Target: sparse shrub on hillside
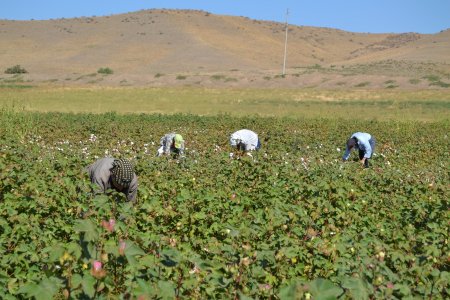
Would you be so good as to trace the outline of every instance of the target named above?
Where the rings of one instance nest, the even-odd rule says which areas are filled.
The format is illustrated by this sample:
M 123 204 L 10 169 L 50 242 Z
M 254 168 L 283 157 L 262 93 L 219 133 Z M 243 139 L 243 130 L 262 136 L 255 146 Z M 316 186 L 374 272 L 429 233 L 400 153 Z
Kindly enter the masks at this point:
M 371 84 L 370 83 L 370 82 L 365 81 L 367 82 L 362 82 L 354 86 L 355 87 L 365 87 Z
M 441 78 L 439 76 L 435 75 L 429 75 L 425 76 L 422 78 L 426 79 L 431 82 L 435 82 L 440 80 Z
M 164 76 L 165 75 L 161 73 L 157 73 L 157 75 L 156 73 L 154 77 L 157 78 Z
M 437 86 L 446 88 L 450 87 L 450 84 L 448 83 L 443 82 L 439 76 L 435 75 L 430 75 L 422 77 L 426 79 L 430 82 L 429 85 L 432 86 Z
M 175 78 L 178 80 L 185 80 L 187 77 L 183 75 L 179 75 Z
M 225 79 L 225 82 L 237 82 L 238 80 L 236 78 L 228 77 Z
M 225 76 L 224 75 L 214 74 L 216 75 L 212 75 L 211 78 L 211 79 L 216 80 L 221 80 L 225 79 Z
M 108 67 L 104 68 L 99 68 L 97 72 L 97 73 L 102 74 L 112 74 L 114 73 L 113 70 Z
M 263 79 L 266 80 L 271 80 L 271 77 L 269 76 L 264 76 Z
M 421 80 L 417 79 L 411 79 L 410 78 L 409 83 L 414 84 L 418 84 L 422 81 Z
M 394 80 L 388 80 L 383 83 L 387 85 L 386 88 L 389 89 L 397 88 L 399 86 L 395 84 L 397 82 Z
M 432 82 L 428 85 L 433 86 L 437 86 L 445 88 L 449 88 L 450 86 L 450 84 L 448 83 L 446 83 L 440 80 L 434 82 Z
M 7 68 L 4 73 L 9 74 L 19 74 L 28 73 L 28 71 L 24 68 L 19 65 L 15 65 L 15 66 Z
M 320 70 L 324 68 L 319 64 L 315 64 L 311 66 L 306 67 L 309 69 L 318 70 Z

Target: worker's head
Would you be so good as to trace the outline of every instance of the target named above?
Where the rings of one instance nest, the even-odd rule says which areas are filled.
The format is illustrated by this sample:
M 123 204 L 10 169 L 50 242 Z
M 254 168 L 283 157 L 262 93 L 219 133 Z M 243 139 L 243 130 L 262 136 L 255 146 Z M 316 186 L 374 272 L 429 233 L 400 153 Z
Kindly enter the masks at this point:
M 134 170 L 133 166 L 128 160 L 124 159 L 115 159 L 113 163 L 113 166 L 111 170 L 111 176 L 112 182 L 115 188 L 120 191 L 127 189 L 130 185 L 134 175 Z
M 233 147 L 237 147 L 241 142 L 241 137 L 234 133 L 232 135 L 231 133 L 230 140 L 230 145 Z
M 347 148 L 349 149 L 353 149 L 357 143 L 357 139 L 353 137 L 349 139 L 348 138 L 347 144 Z
M 176 134 L 173 141 L 174 143 L 174 147 L 179 150 L 181 149 L 184 142 L 183 138 L 180 134 Z

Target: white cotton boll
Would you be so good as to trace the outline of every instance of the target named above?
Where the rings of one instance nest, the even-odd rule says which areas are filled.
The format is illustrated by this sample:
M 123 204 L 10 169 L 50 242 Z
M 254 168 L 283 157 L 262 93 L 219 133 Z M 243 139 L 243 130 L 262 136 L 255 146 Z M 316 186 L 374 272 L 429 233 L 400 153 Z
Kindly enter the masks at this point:
M 337 152 L 341 152 L 341 150 L 338 146 L 338 148 L 336 148 Z
M 234 154 L 235 153 L 229 153 L 229 157 L 232 158 L 233 158 Z

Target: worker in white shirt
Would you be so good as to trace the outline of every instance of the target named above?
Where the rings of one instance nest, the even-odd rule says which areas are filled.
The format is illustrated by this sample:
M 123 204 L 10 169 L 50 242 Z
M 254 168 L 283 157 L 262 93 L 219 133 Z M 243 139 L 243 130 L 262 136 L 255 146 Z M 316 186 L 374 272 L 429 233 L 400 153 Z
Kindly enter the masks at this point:
M 250 151 L 256 150 L 260 150 L 261 144 L 257 134 L 254 132 L 250 130 L 246 129 L 242 129 L 240 130 L 235 132 L 231 134 L 230 139 L 230 145 L 234 148 L 235 148 L 242 153 L 246 152 L 247 153 L 251 156 Z
M 348 139 L 345 152 L 343 157 L 343 161 L 347 161 L 353 148 L 357 149 L 359 152 L 359 158 L 362 165 L 367 168 L 369 167 L 369 160 L 374 152 L 375 148 L 375 140 L 372 135 L 368 133 L 360 132 L 356 132 Z

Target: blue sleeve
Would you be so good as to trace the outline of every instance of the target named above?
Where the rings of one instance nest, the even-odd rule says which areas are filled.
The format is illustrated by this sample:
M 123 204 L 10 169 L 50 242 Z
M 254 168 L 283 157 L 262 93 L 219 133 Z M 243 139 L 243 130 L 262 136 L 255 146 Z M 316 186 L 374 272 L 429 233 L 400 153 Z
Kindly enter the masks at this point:
M 363 146 L 365 150 L 364 157 L 365 158 L 370 158 L 372 153 L 372 149 L 368 140 L 366 141 L 360 141 L 360 142 Z
M 348 149 L 348 147 L 346 147 L 346 150 L 343 156 L 343 160 L 346 160 L 344 161 L 348 160 L 349 156 L 350 156 L 351 150 Z

